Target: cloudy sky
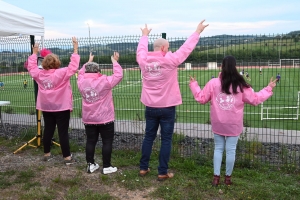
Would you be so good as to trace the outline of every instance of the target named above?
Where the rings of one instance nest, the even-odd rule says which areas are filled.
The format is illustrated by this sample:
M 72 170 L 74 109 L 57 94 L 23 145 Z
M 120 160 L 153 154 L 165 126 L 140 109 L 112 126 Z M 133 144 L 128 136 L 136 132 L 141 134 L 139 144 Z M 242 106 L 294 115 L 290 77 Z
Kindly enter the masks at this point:
M 54 38 L 79 37 L 89 37 L 89 31 L 91 37 L 130 35 L 141 35 L 141 28 L 146 22 L 154 35 L 166 32 L 168 37 L 187 37 L 193 32 L 200 21 L 205 18 L 209 26 L 202 34 L 204 36 L 210 36 L 222 34 L 231 34 L 235 35 L 250 34 L 277 34 L 286 33 L 296 30 L 300 30 L 300 0 L 192 0 L 71 0 L 2 0 L 6 2 L 26 10 L 40 15 L 44 17 L 46 39 Z

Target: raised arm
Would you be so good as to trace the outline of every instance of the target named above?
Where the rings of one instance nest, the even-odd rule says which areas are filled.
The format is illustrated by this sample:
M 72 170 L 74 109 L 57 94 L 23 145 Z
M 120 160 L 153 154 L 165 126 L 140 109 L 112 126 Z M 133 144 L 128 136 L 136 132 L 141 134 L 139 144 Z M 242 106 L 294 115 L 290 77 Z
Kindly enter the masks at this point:
M 75 74 L 78 69 L 80 60 L 80 56 L 78 54 L 78 42 L 76 38 L 77 37 L 72 37 L 73 50 L 73 54 L 71 55 L 70 62 L 66 70 L 67 70 L 67 72 L 65 76 L 66 79 L 67 77 L 67 79 L 71 77 L 71 76 Z
M 32 78 L 33 78 L 37 77 L 40 71 L 40 69 L 38 69 L 37 62 L 37 55 L 39 52 L 39 45 L 40 44 L 36 43 L 32 46 L 32 51 L 33 51 L 32 55 L 28 57 L 28 65 L 26 66 L 28 71 Z
M 171 58 L 172 62 L 173 61 L 175 66 L 177 66 L 184 62 L 194 49 L 196 46 L 199 40 L 199 36 L 200 34 L 209 24 L 203 25 L 205 24 L 203 24 L 205 20 L 202 20 L 198 25 L 195 32 L 191 35 L 177 51 L 172 54 L 170 54 Z
M 112 62 L 113 66 L 113 73 L 112 75 L 107 77 L 107 79 L 111 85 L 112 89 L 114 87 L 122 80 L 123 76 L 123 71 L 119 63 L 118 62 L 119 58 L 119 54 L 118 52 L 114 52 L 114 53 L 111 57 Z
M 144 28 L 141 28 L 142 33 L 142 37 L 140 39 L 137 49 L 136 59 L 138 64 L 141 65 L 145 65 L 142 63 L 146 63 L 147 56 L 148 50 L 148 36 L 152 29 L 148 29 L 147 25 L 146 23 Z
M 85 67 L 87 63 L 85 63 L 79 71 L 78 74 L 78 82 L 80 82 L 83 77 L 83 76 L 85 72 Z M 94 54 L 93 56 L 91 51 L 90 53 L 88 62 L 93 62 Z
M 276 85 L 276 80 L 277 79 L 273 80 L 273 77 L 271 77 L 270 81 L 267 87 L 264 88 L 258 92 L 256 92 L 251 88 L 244 89 L 243 98 L 243 100 L 244 102 L 255 106 L 265 101 L 270 97 L 271 97 L 273 93 L 272 91 L 273 89 Z
M 78 42 L 76 38 L 77 37 L 72 37 L 73 50 L 73 54 L 78 54 Z

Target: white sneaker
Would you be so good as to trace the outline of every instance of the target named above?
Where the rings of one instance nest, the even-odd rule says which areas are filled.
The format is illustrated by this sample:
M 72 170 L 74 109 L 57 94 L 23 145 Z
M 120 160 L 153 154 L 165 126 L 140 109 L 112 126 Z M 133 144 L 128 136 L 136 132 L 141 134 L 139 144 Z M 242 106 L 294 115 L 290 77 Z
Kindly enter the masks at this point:
M 87 167 L 87 171 L 88 173 L 92 173 L 99 168 L 99 165 L 96 163 L 88 163 Z
M 117 167 L 109 166 L 111 167 L 103 168 L 103 174 L 108 174 L 113 173 L 117 171 Z

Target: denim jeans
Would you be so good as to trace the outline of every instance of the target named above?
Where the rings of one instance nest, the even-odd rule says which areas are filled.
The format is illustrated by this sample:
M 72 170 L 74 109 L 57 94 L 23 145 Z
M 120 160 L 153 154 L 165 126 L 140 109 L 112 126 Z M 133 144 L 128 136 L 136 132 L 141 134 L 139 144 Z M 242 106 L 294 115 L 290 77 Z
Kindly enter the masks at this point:
M 161 126 L 161 146 L 159 155 L 159 159 L 158 174 L 161 175 L 167 174 L 168 170 L 168 164 L 170 157 L 172 141 L 173 131 L 174 133 L 175 113 L 175 106 L 164 108 L 158 108 L 146 107 L 145 111 L 146 125 L 145 135 L 142 146 L 142 156 L 140 160 L 140 170 L 147 170 L 149 166 L 149 162 L 152 150 L 153 143 L 157 135 L 158 127 Z
M 44 153 L 49 153 L 52 142 L 52 140 L 56 126 L 57 126 L 60 145 L 62 152 L 64 158 L 70 156 L 69 135 L 68 130 L 69 126 L 70 114 L 70 109 L 65 111 L 49 112 L 43 111 L 44 125 L 44 132 L 43 139 Z
M 102 154 L 103 168 L 106 168 L 111 166 L 111 161 L 112 147 L 114 136 L 114 122 L 112 122 L 105 124 L 89 125 L 85 125 L 85 129 L 87 138 L 86 145 L 86 159 L 87 163 L 94 163 L 94 160 L 95 148 L 99 138 L 99 134 L 101 135 L 102 141 Z
M 215 145 L 214 154 L 214 175 L 220 175 L 220 171 L 221 167 L 223 153 L 225 146 L 226 148 L 226 174 L 227 176 L 231 176 L 234 166 L 235 161 L 236 149 L 237 144 L 239 136 L 224 136 L 216 134 L 214 134 L 214 141 Z

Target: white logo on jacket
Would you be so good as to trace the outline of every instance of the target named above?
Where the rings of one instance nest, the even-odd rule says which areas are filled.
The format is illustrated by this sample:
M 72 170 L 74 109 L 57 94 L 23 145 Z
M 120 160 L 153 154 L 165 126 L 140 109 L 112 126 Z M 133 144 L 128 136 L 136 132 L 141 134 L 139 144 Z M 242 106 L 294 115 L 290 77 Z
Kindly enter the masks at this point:
M 224 110 L 229 110 L 234 106 L 235 100 L 234 96 L 232 94 L 220 93 L 219 93 L 216 98 L 216 100 L 220 108 Z
M 83 88 L 82 95 L 83 99 L 85 99 L 88 103 L 92 103 L 98 101 L 100 97 L 99 96 L 99 95 L 95 89 L 93 88 L 88 87 L 84 89 Z
M 158 62 L 153 62 L 151 63 L 147 63 L 145 67 L 146 73 L 147 71 L 150 75 L 151 76 L 157 76 L 161 75 L 161 68 Z
M 42 81 L 44 88 L 44 89 L 49 90 L 53 88 L 54 86 L 51 80 L 47 79 Z

